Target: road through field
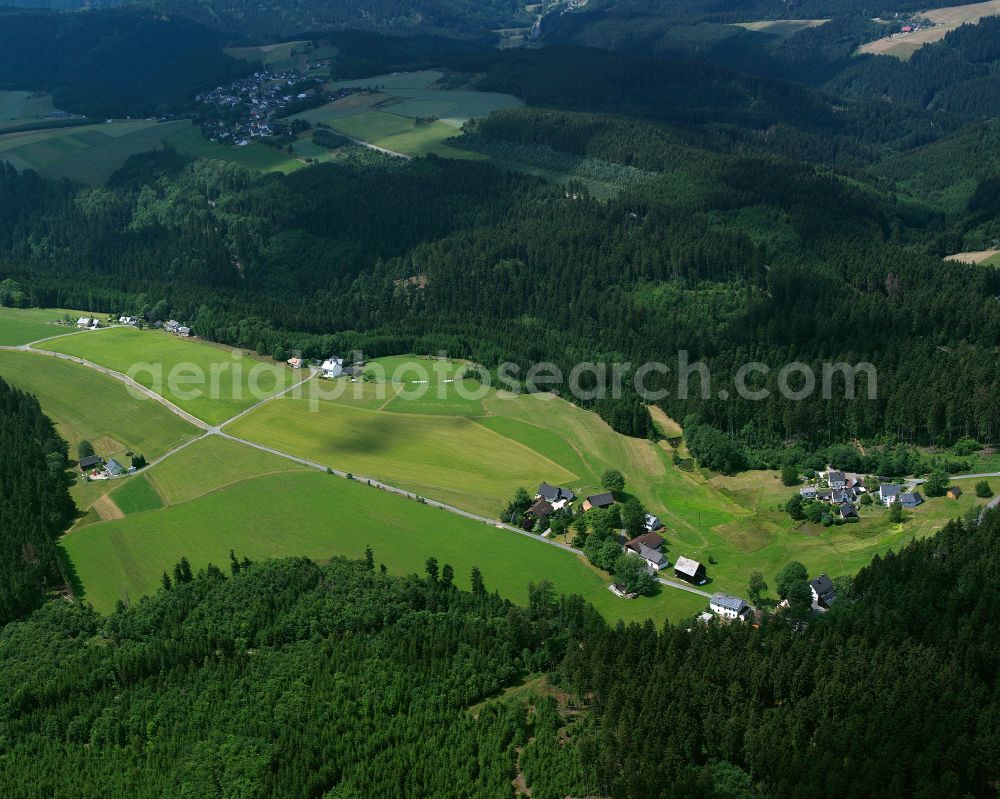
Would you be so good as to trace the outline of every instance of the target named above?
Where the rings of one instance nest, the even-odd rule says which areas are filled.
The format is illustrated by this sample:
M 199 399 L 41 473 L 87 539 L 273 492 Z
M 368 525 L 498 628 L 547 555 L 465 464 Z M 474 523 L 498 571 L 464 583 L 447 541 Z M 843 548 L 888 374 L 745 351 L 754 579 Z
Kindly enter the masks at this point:
M 126 375 L 78 357 L 43 349 L 38 349 L 33 345 L 63 336 L 54 336 L 16 347 L 0 347 L 0 349 L 26 351 L 71 361 L 119 380 L 145 396 L 156 401 L 178 416 L 204 431 L 202 435 L 185 442 L 149 464 L 147 468 L 156 465 L 199 440 L 214 435 L 245 445 L 314 469 L 335 474 L 346 478 L 348 473 L 330 466 L 318 463 L 245 439 L 228 434 L 222 428 L 240 419 L 261 406 L 282 396 L 316 377 L 319 371 L 311 368 L 309 375 L 280 392 L 264 399 L 244 410 L 218 425 L 212 426 L 180 408 L 165 398 L 142 386 Z M 585 557 L 582 551 L 571 546 L 528 532 L 494 519 L 476 514 L 435 500 L 421 497 L 416 494 L 382 482 L 359 475 L 352 475 L 353 479 L 377 489 L 387 491 L 457 515 L 527 537 L 532 540 L 558 548 L 576 556 Z M 708 598 L 712 595 L 691 585 L 668 579 L 656 577 L 656 581 L 660 584 Z M 110 480 L 125 480 L 132 475 L 124 474 Z M 62 335 L 75 335 L 76 331 Z

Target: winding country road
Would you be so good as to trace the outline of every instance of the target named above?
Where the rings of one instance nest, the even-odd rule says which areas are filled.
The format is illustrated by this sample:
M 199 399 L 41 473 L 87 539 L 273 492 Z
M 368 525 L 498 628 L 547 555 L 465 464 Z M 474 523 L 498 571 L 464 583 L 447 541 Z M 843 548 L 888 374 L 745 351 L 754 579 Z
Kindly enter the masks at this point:
M 213 435 L 253 448 L 316 470 L 347 478 L 348 472 L 323 464 L 308 460 L 274 448 L 229 434 L 222 429 L 267 403 L 275 400 L 314 379 L 320 372 L 311 367 L 307 376 L 279 392 L 261 400 L 220 424 L 212 426 L 182 409 L 164 397 L 141 385 L 129 376 L 79 357 L 40 348 L 34 346 L 53 339 L 82 333 L 82 331 L 72 331 L 18 346 L 0 346 L 0 350 L 22 351 L 71 361 L 116 379 L 146 398 L 152 399 L 203 432 L 147 464 L 148 470 L 194 443 Z M 439 501 L 423 497 L 375 479 L 353 474 L 351 478 L 379 490 L 386 491 L 459 516 L 526 537 L 534 541 L 551 546 L 585 559 L 583 550 L 523 530 L 495 519 L 476 514 Z M 656 576 L 659 584 L 708 598 L 712 595 L 685 583 Z M 127 479 L 131 474 L 121 474 L 108 480 Z M 90 333 L 120 326 L 109 326 Z

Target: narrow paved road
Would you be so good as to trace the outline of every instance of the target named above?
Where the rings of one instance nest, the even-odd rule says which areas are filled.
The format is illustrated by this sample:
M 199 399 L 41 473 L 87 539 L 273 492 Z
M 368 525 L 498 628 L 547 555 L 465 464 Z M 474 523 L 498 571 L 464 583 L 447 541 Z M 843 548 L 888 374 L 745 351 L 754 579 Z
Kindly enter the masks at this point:
M 280 457 L 310 468 L 347 478 L 347 472 L 293 455 L 225 432 L 223 428 L 268 403 L 300 387 L 318 375 L 319 371 L 311 367 L 309 375 L 280 392 L 263 399 L 220 424 L 213 426 L 185 411 L 162 396 L 143 386 L 128 376 L 82 358 L 49 350 L 38 349 L 33 345 L 53 339 L 75 334 L 81 331 L 74 331 L 18 346 L 0 346 L 0 350 L 18 350 L 68 360 L 119 380 L 143 395 L 158 402 L 176 415 L 203 431 L 202 435 L 194 437 L 147 464 L 147 470 L 196 442 L 213 435 Z M 479 515 L 436 500 L 430 499 L 362 475 L 351 475 L 354 480 L 453 514 L 522 536 L 584 558 L 585 554 L 578 549 L 484 516 Z M 656 576 L 656 583 L 708 598 L 712 595 L 688 584 Z M 124 474 L 110 480 L 123 479 L 132 475 Z M 393 155 L 401 154 L 385 151 Z M 375 149 L 383 149 L 370 145 Z

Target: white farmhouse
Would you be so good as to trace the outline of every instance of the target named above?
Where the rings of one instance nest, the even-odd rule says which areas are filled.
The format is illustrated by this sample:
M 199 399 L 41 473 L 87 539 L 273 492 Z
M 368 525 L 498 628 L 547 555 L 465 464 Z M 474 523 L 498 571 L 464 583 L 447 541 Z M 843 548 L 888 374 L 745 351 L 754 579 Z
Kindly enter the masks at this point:
M 710 608 L 713 613 L 722 618 L 727 619 L 735 619 L 744 620 L 751 614 L 751 609 L 748 603 L 740 598 L 721 593 L 715 593 L 710 600 Z
M 338 377 L 343 374 L 343 359 L 332 355 L 321 364 L 321 370 L 323 377 L 332 379 Z

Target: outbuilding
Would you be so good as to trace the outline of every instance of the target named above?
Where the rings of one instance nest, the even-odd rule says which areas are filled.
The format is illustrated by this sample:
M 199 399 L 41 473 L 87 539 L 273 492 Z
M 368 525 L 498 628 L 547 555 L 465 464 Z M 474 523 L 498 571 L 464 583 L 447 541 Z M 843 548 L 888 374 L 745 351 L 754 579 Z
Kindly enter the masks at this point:
M 694 560 L 682 556 L 677 559 L 674 567 L 675 575 L 679 578 L 691 583 L 700 585 L 707 582 L 707 578 L 704 565 Z

